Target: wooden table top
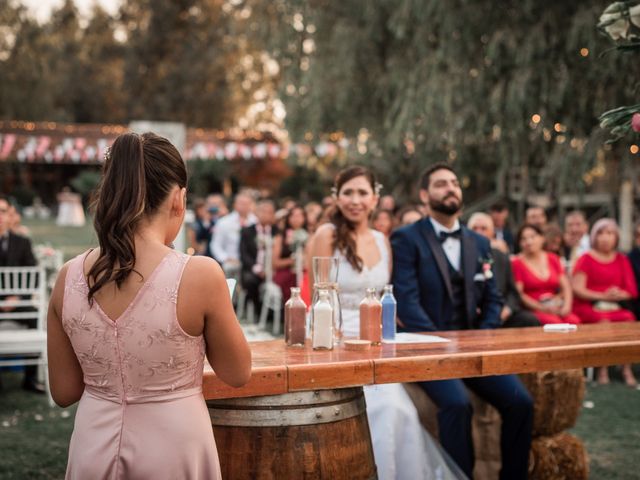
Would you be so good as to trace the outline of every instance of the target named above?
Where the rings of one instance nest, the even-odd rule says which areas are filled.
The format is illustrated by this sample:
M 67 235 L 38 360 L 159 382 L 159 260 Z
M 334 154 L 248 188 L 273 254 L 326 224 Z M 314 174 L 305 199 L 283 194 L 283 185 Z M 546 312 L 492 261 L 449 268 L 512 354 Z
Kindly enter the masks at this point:
M 640 362 L 640 322 L 580 325 L 576 331 L 564 333 L 548 333 L 539 327 L 487 330 L 473 330 L 431 333 L 452 341 L 444 343 L 412 344 L 384 344 L 363 352 L 349 351 L 339 346 L 330 351 L 314 351 L 309 347 L 287 347 L 282 339 L 251 343 L 253 358 L 252 379 L 242 388 L 229 387 L 218 379 L 208 366 L 205 370 L 203 386 L 205 399 L 244 397 L 281 394 L 290 392 L 389 383 L 458 378 L 599 366 Z

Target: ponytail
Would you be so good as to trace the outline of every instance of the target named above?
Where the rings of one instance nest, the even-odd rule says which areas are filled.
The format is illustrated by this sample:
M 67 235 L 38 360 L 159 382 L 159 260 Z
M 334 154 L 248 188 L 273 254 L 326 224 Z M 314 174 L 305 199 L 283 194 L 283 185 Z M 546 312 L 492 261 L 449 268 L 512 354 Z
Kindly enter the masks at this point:
M 148 133 L 141 136 L 134 133 L 125 133 L 117 138 L 106 155 L 102 178 L 94 198 L 94 226 L 98 239 L 100 250 L 98 258 L 88 272 L 89 285 L 88 300 L 91 305 L 95 293 L 112 280 L 119 288 L 133 271 L 142 277 L 134 268 L 136 263 L 135 234 L 142 219 L 156 212 L 175 184 L 184 189 L 187 182 L 186 169 L 183 161 L 176 149 L 169 141 L 152 133 Z

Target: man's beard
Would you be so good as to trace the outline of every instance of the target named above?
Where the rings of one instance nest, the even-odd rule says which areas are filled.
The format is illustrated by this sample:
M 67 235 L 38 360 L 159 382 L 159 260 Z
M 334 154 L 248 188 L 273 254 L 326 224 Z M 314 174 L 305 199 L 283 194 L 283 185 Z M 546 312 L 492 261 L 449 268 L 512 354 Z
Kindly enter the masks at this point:
M 431 210 L 447 215 L 453 215 L 457 213 L 461 210 L 462 206 L 462 202 L 455 197 L 449 196 L 444 199 L 443 201 L 439 201 L 431 199 L 429 202 L 429 206 Z M 456 201 L 456 203 L 444 203 L 449 198 L 454 198 Z

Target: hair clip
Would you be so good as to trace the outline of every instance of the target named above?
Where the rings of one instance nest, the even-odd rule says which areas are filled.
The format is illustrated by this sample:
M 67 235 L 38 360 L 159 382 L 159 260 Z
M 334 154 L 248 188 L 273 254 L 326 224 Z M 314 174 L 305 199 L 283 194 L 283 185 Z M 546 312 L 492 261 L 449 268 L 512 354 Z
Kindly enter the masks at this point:
M 332 196 L 337 197 L 338 191 L 337 187 L 336 186 L 332 186 L 330 191 Z
M 105 162 L 109 160 L 111 151 L 111 147 L 106 147 L 106 148 L 103 155 L 103 159 Z
M 382 184 L 378 182 L 376 182 L 374 188 L 375 194 L 378 195 L 379 195 L 383 188 L 384 188 Z

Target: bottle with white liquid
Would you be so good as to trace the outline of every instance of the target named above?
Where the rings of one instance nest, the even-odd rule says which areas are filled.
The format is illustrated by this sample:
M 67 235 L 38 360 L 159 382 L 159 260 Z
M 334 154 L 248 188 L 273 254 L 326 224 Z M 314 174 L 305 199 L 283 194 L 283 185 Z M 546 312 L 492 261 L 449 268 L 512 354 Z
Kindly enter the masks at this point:
M 333 349 L 333 309 L 330 301 L 329 292 L 324 289 L 318 291 L 318 301 L 313 305 L 312 345 L 313 349 L 325 349 L 329 350 Z

